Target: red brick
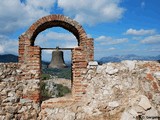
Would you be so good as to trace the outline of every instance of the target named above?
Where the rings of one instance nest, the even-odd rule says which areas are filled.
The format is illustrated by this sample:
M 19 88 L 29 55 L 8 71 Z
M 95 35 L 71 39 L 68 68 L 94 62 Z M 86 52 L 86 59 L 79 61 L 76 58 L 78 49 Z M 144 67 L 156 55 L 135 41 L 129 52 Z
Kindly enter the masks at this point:
M 158 90 L 158 86 L 156 82 L 153 82 L 152 85 L 153 88 L 156 92 Z
M 147 79 L 150 80 L 154 80 L 154 78 L 149 72 L 146 76 Z

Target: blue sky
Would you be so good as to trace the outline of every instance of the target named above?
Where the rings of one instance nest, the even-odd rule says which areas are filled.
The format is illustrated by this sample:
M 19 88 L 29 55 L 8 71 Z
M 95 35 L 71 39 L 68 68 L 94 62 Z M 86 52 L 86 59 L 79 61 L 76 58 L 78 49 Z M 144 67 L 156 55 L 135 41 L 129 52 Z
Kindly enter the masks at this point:
M 160 26 L 159 22 L 160 18 L 160 0 L 86 0 L 33 0 L 0 0 L 0 54 L 12 53 L 18 55 L 18 37 L 28 29 L 35 21 L 44 16 L 51 14 L 62 14 L 71 18 L 77 21 L 82 25 L 89 37 L 94 38 L 95 56 L 96 61 L 97 60 L 104 56 L 133 54 L 147 56 L 145 55 L 154 56 L 159 55 L 160 49 Z M 54 47 L 58 46 L 63 47 L 72 47 L 77 46 L 77 41 L 75 37 L 69 32 L 61 28 L 57 28 L 53 27 L 42 32 L 37 36 L 35 44 L 44 47 Z M 51 51 L 43 51 L 42 58 L 45 60 L 51 60 Z M 65 51 L 65 59 L 69 60 L 71 56 L 70 53 Z

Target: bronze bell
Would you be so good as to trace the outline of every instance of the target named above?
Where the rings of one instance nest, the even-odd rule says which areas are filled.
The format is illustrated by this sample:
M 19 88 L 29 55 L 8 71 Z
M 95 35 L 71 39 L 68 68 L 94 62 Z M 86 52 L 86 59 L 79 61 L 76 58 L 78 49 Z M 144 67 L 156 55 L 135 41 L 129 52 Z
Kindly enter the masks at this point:
M 59 51 L 58 49 L 60 48 L 57 48 L 57 50 L 52 52 L 52 58 L 50 64 L 49 63 L 48 68 L 63 68 L 67 67 L 64 61 L 63 55 L 63 51 Z

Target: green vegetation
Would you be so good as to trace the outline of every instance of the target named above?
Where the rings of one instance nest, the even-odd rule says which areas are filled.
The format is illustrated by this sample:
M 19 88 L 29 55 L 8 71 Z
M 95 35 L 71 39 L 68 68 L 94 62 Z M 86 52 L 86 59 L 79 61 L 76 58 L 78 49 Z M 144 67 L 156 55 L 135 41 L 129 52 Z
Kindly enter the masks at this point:
M 46 80 L 50 79 L 50 74 L 41 74 L 41 80 Z
M 40 85 L 41 90 L 41 94 L 42 100 L 44 100 L 52 97 L 52 94 L 49 93 L 48 89 L 46 89 L 46 83 L 42 82 Z
M 63 84 L 55 84 L 57 85 L 57 89 L 58 93 L 56 97 L 60 97 L 64 96 L 69 93 L 71 93 L 71 90 L 66 86 L 61 85 Z
M 44 82 L 42 82 L 40 86 L 41 88 L 41 93 L 42 101 L 53 97 L 54 95 L 56 98 L 65 96 L 66 94 L 71 93 L 71 90 L 66 86 L 61 85 L 63 84 L 56 84 L 52 83 L 55 85 L 53 85 L 55 89 L 53 90 L 55 91 L 50 92 L 48 88 L 47 89 L 47 84 Z
M 50 79 L 50 76 L 49 75 L 53 76 L 57 76 L 59 78 L 71 79 L 71 67 L 67 67 L 69 68 L 63 68 L 59 69 L 53 68 L 55 69 L 51 68 L 43 68 L 42 71 L 42 77 L 41 75 L 42 80 Z
M 51 79 L 55 77 L 58 78 L 71 79 L 71 67 L 63 68 L 59 69 L 53 68 L 55 69 L 51 68 L 47 68 L 48 64 L 43 62 L 42 65 L 42 69 L 41 80 L 44 80 L 44 81 L 41 82 L 40 88 L 41 86 L 41 91 L 42 101 L 47 99 L 57 97 L 55 98 L 60 97 L 62 97 L 66 95 L 67 94 L 71 93 L 70 87 L 69 89 L 67 86 L 63 86 L 62 84 L 55 84 L 54 82 L 48 83 L 47 81 L 45 82 L 45 79 L 46 80 Z

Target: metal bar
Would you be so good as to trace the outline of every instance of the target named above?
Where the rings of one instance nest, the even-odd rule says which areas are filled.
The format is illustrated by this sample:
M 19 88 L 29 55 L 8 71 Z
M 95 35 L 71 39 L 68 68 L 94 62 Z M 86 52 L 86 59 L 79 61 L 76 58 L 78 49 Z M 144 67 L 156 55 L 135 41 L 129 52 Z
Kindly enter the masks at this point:
M 73 50 L 75 48 L 41 48 L 41 50 Z

